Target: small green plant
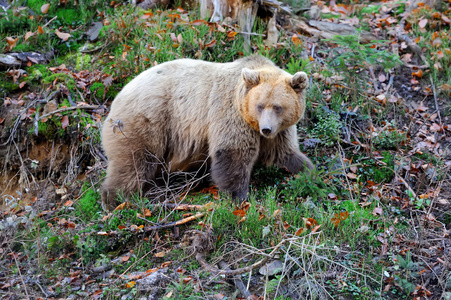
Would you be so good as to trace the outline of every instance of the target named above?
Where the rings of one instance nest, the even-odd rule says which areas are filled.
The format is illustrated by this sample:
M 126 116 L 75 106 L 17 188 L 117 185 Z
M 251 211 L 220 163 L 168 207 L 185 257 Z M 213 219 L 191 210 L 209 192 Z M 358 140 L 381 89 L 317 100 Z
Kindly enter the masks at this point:
M 322 143 L 328 146 L 332 145 L 339 140 L 342 131 L 343 125 L 338 114 L 325 108 L 322 108 L 317 111 L 316 117 L 316 121 L 313 127 L 310 131 L 310 135 L 314 138 L 320 139 Z

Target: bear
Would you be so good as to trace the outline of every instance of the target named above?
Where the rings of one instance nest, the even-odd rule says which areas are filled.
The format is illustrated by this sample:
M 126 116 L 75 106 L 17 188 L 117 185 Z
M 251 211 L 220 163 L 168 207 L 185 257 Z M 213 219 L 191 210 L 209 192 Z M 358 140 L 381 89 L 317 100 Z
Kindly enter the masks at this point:
M 294 173 L 302 171 L 308 172 L 314 168 L 313 164 L 299 149 L 296 125 L 305 113 L 305 91 L 308 86 L 308 76 L 303 71 L 292 75 L 276 66 L 271 60 L 259 55 L 252 55 L 225 63 L 217 63 L 191 59 L 178 59 L 157 65 L 143 72 L 127 84 L 114 99 L 102 129 L 102 145 L 108 160 L 106 175 L 102 188 L 102 202 L 104 210 L 111 210 L 118 204 L 116 193 L 121 192 L 127 197 L 135 191 L 145 192 L 155 183 L 162 163 L 168 172 L 191 170 L 202 161 L 207 161 L 211 178 L 220 191 L 227 192 L 233 199 L 241 202 L 247 198 L 251 172 L 257 160 L 267 166 L 275 165 Z

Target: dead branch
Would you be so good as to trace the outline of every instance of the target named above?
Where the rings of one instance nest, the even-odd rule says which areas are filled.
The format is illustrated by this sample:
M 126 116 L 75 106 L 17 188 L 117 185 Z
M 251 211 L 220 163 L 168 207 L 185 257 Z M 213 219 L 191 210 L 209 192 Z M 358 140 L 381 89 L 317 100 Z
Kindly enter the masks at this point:
M 173 227 L 179 226 L 195 220 L 200 218 L 204 216 L 206 214 L 204 213 L 197 213 L 196 215 L 185 218 L 184 219 L 169 223 L 165 224 L 161 224 L 147 227 L 143 227 L 145 228 L 143 229 L 145 232 L 152 231 L 160 230 Z
M 93 110 L 101 108 L 101 106 L 95 105 L 85 105 L 81 106 L 74 106 L 61 108 L 53 111 L 41 116 L 39 119 L 41 120 L 50 116 L 54 114 L 72 110 L 79 109 L 84 109 Z
M 213 207 L 215 203 L 211 202 L 208 203 L 204 205 L 181 204 L 173 203 L 167 203 L 157 204 L 153 206 L 155 207 L 159 207 L 171 209 L 178 211 L 191 211 L 193 210 L 198 211 L 202 211 L 207 210 Z
M 259 268 L 265 264 L 270 259 L 272 259 L 279 249 L 286 243 L 297 239 L 295 238 L 288 239 L 284 239 L 268 254 L 261 253 L 262 255 L 266 255 L 266 257 L 259 261 L 249 266 L 233 270 L 227 270 L 219 269 L 210 265 L 204 258 L 204 253 L 200 252 L 196 253 L 196 259 L 206 271 L 219 275 L 233 276 L 250 272 L 252 270 Z
M 251 299 L 249 298 L 252 297 L 252 295 L 244 284 L 240 277 L 236 276 L 233 276 L 231 279 L 234 283 L 236 287 L 240 290 L 241 294 L 247 299 Z M 232 271 L 229 267 L 227 263 L 223 261 L 220 261 L 219 263 L 219 267 L 227 271 Z

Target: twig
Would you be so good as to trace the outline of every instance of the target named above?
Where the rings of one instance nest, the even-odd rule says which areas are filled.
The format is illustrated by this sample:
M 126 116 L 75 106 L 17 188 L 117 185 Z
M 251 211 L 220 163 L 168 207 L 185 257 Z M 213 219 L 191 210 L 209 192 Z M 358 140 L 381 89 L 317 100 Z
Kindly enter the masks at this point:
M 253 296 L 252 295 L 244 284 L 240 277 L 235 276 L 231 276 L 233 277 L 231 278 L 236 287 L 240 290 L 241 294 L 247 299 L 248 299 Z M 219 262 L 219 267 L 222 269 L 229 271 L 232 271 L 229 267 L 226 262 L 222 261 Z
M 41 116 L 40 119 L 40 120 L 50 116 L 54 114 L 63 112 L 71 110 L 80 109 L 89 109 L 94 110 L 99 108 L 102 106 L 94 105 L 84 105 L 82 106 L 74 106 L 61 108 L 53 111 Z
M 173 222 L 166 224 L 162 224 L 148 227 L 144 227 L 143 231 L 144 230 L 146 232 L 150 231 L 154 231 L 164 229 L 182 225 L 189 222 L 193 221 L 204 216 L 206 214 L 202 213 L 197 213 L 196 215 L 185 218 L 184 219 Z
M 54 17 L 50 20 L 44 25 L 43 24 L 42 28 L 46 27 L 52 22 L 56 19 L 57 19 L 57 16 Z
M 9 250 L 11 251 L 12 255 L 12 256 L 14 259 L 18 272 L 22 283 L 24 287 L 24 289 L 27 299 L 30 299 L 26 286 L 24 281 L 20 270 L 20 266 L 18 264 L 16 259 L 15 254 L 10 248 Z
M 297 239 L 295 238 L 288 238 L 290 239 L 285 239 L 280 242 L 265 258 L 249 266 L 233 270 L 225 270 L 219 269 L 210 265 L 205 259 L 203 253 L 196 253 L 196 260 L 200 263 L 203 268 L 212 273 L 219 275 L 233 276 L 250 272 L 252 270 L 260 267 L 266 263 L 269 259 L 273 258 L 277 251 L 286 243 Z
M 440 123 L 441 124 L 442 124 L 440 112 L 438 103 L 436 90 L 435 87 L 432 76 L 430 73 L 430 78 L 433 94 L 435 103 L 435 107 L 437 112 Z

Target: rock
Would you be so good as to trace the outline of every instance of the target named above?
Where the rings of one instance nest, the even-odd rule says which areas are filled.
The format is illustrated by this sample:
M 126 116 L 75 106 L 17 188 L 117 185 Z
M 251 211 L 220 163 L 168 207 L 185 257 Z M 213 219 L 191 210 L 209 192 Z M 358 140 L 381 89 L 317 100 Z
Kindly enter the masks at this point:
M 103 24 L 100 22 L 94 22 L 92 26 L 88 31 L 87 33 L 88 39 L 91 42 L 95 42 L 98 38 L 100 32 L 103 27 Z
M 146 277 L 138 280 L 136 280 L 136 286 L 138 293 L 147 295 L 149 297 L 146 299 L 160 299 L 160 295 L 162 292 L 165 284 L 171 280 L 166 274 L 167 272 L 167 268 L 163 268 L 165 269 L 160 269 Z
M 268 276 L 273 276 L 273 275 L 281 273 L 284 267 L 284 265 L 282 261 L 278 260 L 275 260 L 263 266 L 259 269 L 259 273 L 262 275 L 266 276 L 268 273 Z

